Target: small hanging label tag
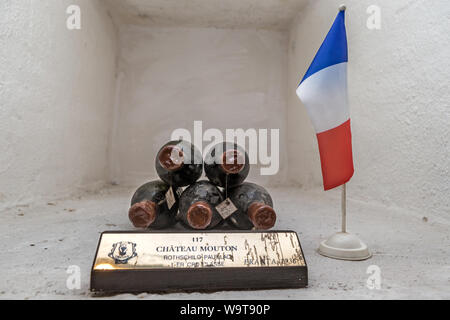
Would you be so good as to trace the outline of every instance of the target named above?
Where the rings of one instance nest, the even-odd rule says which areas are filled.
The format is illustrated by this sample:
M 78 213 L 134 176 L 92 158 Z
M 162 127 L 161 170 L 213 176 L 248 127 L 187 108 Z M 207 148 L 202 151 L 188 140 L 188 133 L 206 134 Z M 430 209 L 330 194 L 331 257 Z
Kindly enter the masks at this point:
M 229 198 L 227 198 L 227 199 L 218 205 L 216 207 L 217 210 L 222 217 L 223 219 L 227 219 L 230 216 L 235 212 L 237 211 L 237 208 Z
M 170 187 L 165 196 L 166 198 L 167 205 L 169 209 L 170 210 L 176 202 L 176 199 L 174 194 L 173 189 L 174 188 Z

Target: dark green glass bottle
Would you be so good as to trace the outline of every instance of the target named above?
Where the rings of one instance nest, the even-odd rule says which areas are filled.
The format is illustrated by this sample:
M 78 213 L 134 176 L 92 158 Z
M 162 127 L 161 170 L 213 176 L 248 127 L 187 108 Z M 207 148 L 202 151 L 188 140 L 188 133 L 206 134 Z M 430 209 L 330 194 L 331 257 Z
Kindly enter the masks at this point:
M 246 182 L 239 186 L 229 190 L 229 197 L 238 210 L 227 219 L 227 222 L 236 228 L 247 230 L 253 229 L 262 230 L 266 230 L 271 228 L 275 225 L 276 219 L 276 214 L 273 208 L 273 202 L 271 197 L 267 190 L 260 186 L 253 183 Z
M 215 207 L 224 200 L 221 191 L 214 185 L 208 181 L 199 181 L 184 190 L 180 197 L 179 206 L 179 215 L 178 217 L 182 224 L 190 228 L 200 230 L 211 229 L 217 226 L 223 222 L 222 218 Z
M 205 157 L 205 161 L 204 166 L 206 175 L 211 182 L 217 186 L 228 189 L 242 184 L 247 177 L 249 173 L 250 168 L 248 155 L 243 148 L 234 143 L 225 142 L 218 144 L 209 150 Z
M 135 227 L 140 228 L 161 229 L 173 226 L 177 221 L 176 217 L 178 210 L 179 199 L 177 193 L 173 190 L 175 202 L 170 209 L 167 201 L 166 200 L 166 194 L 171 186 L 161 181 L 151 181 L 139 187 L 133 196 L 131 202 L 131 207 L 129 210 L 129 218 Z
M 201 152 L 192 144 L 186 141 L 180 140 L 178 141 L 172 141 L 163 146 L 158 153 L 155 162 L 156 171 L 161 180 L 174 187 L 180 187 L 187 186 L 197 181 L 203 173 L 203 161 Z

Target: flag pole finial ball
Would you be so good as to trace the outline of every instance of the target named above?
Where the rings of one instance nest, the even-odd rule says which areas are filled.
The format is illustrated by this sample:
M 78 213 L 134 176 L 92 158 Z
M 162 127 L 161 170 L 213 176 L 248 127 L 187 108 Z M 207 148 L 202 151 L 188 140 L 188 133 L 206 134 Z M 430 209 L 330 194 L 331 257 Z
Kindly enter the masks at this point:
M 342 4 L 341 6 L 340 4 L 339 10 L 341 11 L 345 11 L 346 9 L 346 5 Z

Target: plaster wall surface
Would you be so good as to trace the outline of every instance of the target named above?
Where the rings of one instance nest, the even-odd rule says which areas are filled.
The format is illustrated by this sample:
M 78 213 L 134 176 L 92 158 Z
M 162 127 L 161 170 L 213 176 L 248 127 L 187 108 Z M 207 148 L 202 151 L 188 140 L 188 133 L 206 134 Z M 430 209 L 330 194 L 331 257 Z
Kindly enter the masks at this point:
M 5 0 L 0 2 L 0 64 L 2 68 L 0 75 L 0 208 L 24 204 L 43 198 L 66 196 L 76 192 L 81 188 L 94 188 L 107 179 L 107 151 L 114 87 L 116 56 L 116 31 L 103 5 L 98 0 L 59 0 L 19 1 Z M 81 30 L 68 30 L 66 26 L 68 5 L 81 5 Z
M 213 27 L 238 29 L 249 28 L 254 28 L 276 30 L 288 30 L 291 21 L 308 0 L 193 0 L 101 0 L 112 9 L 113 16 L 116 21 L 121 21 L 127 24 L 134 24 L 156 27 Z
M 450 72 L 449 56 L 450 6 L 448 1 L 378 1 L 377 5 L 381 10 L 381 30 L 369 30 L 365 24 L 370 16 L 366 11 L 373 1 L 348 0 L 346 20 L 349 48 L 349 62 L 348 66 L 350 110 L 352 123 L 355 175 L 348 185 L 348 196 L 416 210 L 425 215 L 433 213 L 449 219 L 450 207 L 450 126 L 450 90 L 448 76 Z M 295 93 L 296 87 L 326 35 L 337 13 L 337 9 L 341 1 L 319 0 L 309 2 L 293 23 L 289 39 L 288 141 L 291 182 L 305 187 L 320 186 L 322 182 L 318 150 L 314 132 L 305 110 Z
M 210 28 L 155 28 L 127 25 L 120 29 L 120 53 L 117 90 L 118 94 L 113 131 L 111 162 L 111 181 L 127 185 L 135 185 L 157 177 L 154 168 L 155 157 L 160 147 L 170 139 L 173 129 L 184 128 L 194 134 L 194 121 L 199 120 L 203 121 L 203 131 L 212 128 L 219 129 L 224 136 L 226 129 L 280 129 L 280 170 L 276 176 L 260 176 L 260 165 L 252 167 L 249 179 L 271 185 L 284 183 L 287 176 L 286 120 L 287 112 L 286 94 L 287 78 L 287 35 L 281 32 L 257 30 L 234 30 Z M 210 142 L 204 141 L 203 148 L 207 147 Z

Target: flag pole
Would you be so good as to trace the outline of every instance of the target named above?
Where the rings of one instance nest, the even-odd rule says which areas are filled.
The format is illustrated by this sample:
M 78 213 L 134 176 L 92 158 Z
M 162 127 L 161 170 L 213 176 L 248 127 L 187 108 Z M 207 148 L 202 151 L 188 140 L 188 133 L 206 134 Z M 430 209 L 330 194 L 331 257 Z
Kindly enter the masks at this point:
M 346 233 L 346 184 L 343 184 L 342 187 L 341 198 L 341 202 L 342 220 L 342 233 Z
M 343 184 L 341 188 L 341 211 L 342 215 L 341 228 L 341 232 L 336 233 L 327 239 L 321 242 L 318 251 L 321 255 L 335 259 L 348 260 L 365 260 L 371 257 L 371 254 L 366 244 L 365 244 L 355 235 L 347 232 L 346 219 L 346 184 Z
M 342 221 L 342 233 L 346 233 L 346 186 L 345 182 L 342 186 L 341 199 L 341 203 Z M 345 4 L 341 4 L 339 7 L 339 11 L 344 11 L 346 10 L 346 6 Z

